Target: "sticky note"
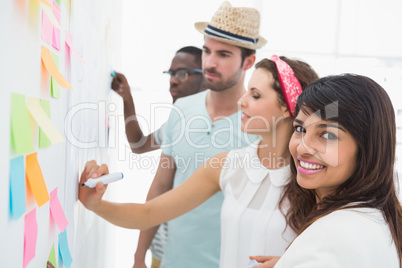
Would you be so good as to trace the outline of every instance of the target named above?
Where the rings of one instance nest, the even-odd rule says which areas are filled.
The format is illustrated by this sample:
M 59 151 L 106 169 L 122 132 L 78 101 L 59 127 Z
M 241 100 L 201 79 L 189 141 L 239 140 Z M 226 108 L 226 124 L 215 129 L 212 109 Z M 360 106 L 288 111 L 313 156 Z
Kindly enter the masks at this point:
M 52 75 L 51 77 L 51 96 L 54 98 L 59 99 L 60 97 L 60 87 L 58 83 L 57 83 L 53 77 Z M 59 65 L 59 58 L 56 54 L 52 53 L 51 54 L 52 58 L 55 63 L 58 69 Z
M 41 38 L 46 42 L 51 45 L 53 40 L 53 26 L 46 14 L 42 11 L 41 30 Z
M 31 97 L 28 97 L 27 102 L 27 107 L 29 112 L 38 124 L 41 129 L 50 140 L 53 144 L 56 143 L 63 142 L 64 138 L 53 124 L 45 112 L 42 108 L 40 103 L 40 99 Z
M 59 254 L 65 266 L 68 268 L 70 267 L 72 262 L 72 258 L 70 253 L 68 244 L 66 230 L 63 231 L 65 232 L 61 232 L 58 237 L 59 239 L 59 245 L 58 243 L 59 249 Z
M 43 4 L 48 7 L 56 10 L 57 11 L 60 9 L 56 9 L 49 1 L 45 0 L 38 0 L 38 2 Z
M 26 156 L 26 176 L 28 180 L 29 186 L 34 196 L 36 202 L 39 207 L 49 201 L 50 199 L 46 185 L 43 176 L 40 166 L 37 159 L 37 153 L 33 153 Z
M 42 8 L 42 9 L 45 13 L 54 27 L 57 27 L 55 28 L 59 29 L 61 28 L 59 23 L 53 13 L 54 8 L 49 6 L 45 4 Z
M 17 219 L 25 213 L 26 207 L 25 188 L 26 190 L 25 180 L 25 176 L 24 157 L 20 156 L 10 160 L 9 181 L 10 179 L 10 211 L 12 216 Z
M 39 148 L 45 148 L 50 146 L 51 145 L 51 141 L 47 138 L 46 134 L 43 132 L 41 128 L 39 130 Z M 50 102 L 47 100 L 40 99 L 40 105 L 45 113 L 48 117 L 50 120 Z
M 61 232 L 63 232 L 68 224 L 68 222 L 66 218 L 59 200 L 57 194 L 57 186 L 50 194 L 50 212 L 52 216 Z
M 60 0 L 55 0 L 53 3 L 54 6 L 54 3 L 57 3 L 58 6 L 60 6 Z
M 55 252 L 54 243 L 53 244 L 51 250 L 48 257 L 48 261 L 50 261 L 55 268 L 57 268 L 57 263 L 56 256 Z
M 25 268 L 35 256 L 36 254 L 36 245 L 38 228 L 36 218 L 36 208 L 34 208 L 34 209 L 25 215 L 24 230 L 24 246 L 23 263 L 23 267 Z
M 65 41 L 66 43 L 77 57 L 79 60 L 85 64 L 86 64 L 85 60 L 83 59 L 75 49 L 72 44 L 72 35 L 67 31 L 65 31 Z
M 33 151 L 33 141 L 29 115 L 25 102 L 25 96 L 17 94 L 12 94 L 11 107 L 11 140 L 12 146 L 17 154 L 21 154 Z
M 48 71 L 58 83 L 61 87 L 72 89 L 72 87 L 62 75 L 59 71 L 56 65 L 51 56 L 50 50 L 42 45 L 41 52 L 41 57 L 43 62 L 45 66 Z
M 60 29 L 53 27 L 53 31 L 52 46 L 59 51 L 60 51 Z M 61 14 L 60 10 L 55 2 L 53 2 L 53 8 L 54 6 L 53 12 L 52 10 L 54 16 L 59 24 L 61 23 Z

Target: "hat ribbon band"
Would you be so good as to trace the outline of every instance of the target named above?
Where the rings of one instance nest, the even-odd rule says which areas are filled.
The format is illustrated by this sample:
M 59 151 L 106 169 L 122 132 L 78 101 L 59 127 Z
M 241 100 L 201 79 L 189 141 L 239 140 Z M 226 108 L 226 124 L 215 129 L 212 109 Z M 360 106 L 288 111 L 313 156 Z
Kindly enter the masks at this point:
M 227 39 L 240 42 L 243 43 L 248 43 L 255 44 L 258 42 L 258 38 L 255 39 L 242 36 L 231 33 L 214 27 L 210 25 L 208 25 L 205 30 L 205 34 L 206 33 L 210 35 Z

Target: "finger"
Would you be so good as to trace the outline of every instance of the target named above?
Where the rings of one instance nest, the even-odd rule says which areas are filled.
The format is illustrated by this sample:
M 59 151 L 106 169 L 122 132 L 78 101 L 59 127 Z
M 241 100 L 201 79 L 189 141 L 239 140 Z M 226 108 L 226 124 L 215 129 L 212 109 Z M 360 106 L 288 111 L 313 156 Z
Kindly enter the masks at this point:
M 97 164 L 95 160 L 89 160 L 91 161 L 87 161 L 85 165 L 85 169 L 86 169 L 92 166 Z
M 88 177 L 89 170 L 90 170 L 92 166 L 96 165 L 96 161 L 94 160 L 90 160 L 92 161 L 87 161 L 85 165 L 84 169 L 81 174 L 80 181 L 80 183 L 85 183 L 83 182 L 87 181 Z
M 100 165 L 102 166 L 97 166 L 97 168 L 92 170 L 94 172 L 92 172 L 90 177 L 92 178 L 96 178 L 102 175 L 108 174 L 109 173 L 108 166 L 105 164 Z
M 102 199 L 103 196 L 106 190 L 107 186 L 108 185 L 103 184 L 103 182 L 98 182 L 95 188 L 96 192 L 96 195 L 98 195 L 98 198 L 101 199 Z
M 104 184 L 102 183 L 104 182 L 98 182 L 96 185 L 96 192 L 101 195 L 103 195 L 106 189 L 106 185 Z
M 98 177 L 96 173 L 95 175 L 96 171 L 100 168 L 99 167 L 98 165 L 93 165 L 93 167 L 92 165 L 88 171 L 87 179 L 88 178 L 94 178 Z
M 265 262 L 273 259 L 273 256 L 250 256 L 250 259 L 255 260 L 258 262 Z
M 106 164 L 102 164 L 99 168 L 97 172 L 95 172 L 102 175 L 106 174 L 109 174 L 109 170 L 107 165 Z
M 55 268 L 51 262 L 49 260 L 47 263 L 47 268 Z
M 270 261 L 264 262 L 264 263 L 255 267 L 256 268 L 274 268 L 275 265 L 277 261 L 272 260 Z
M 127 83 L 127 80 L 125 76 L 121 73 L 116 72 L 116 74 L 115 78 L 117 79 L 122 83 Z
M 112 81 L 112 85 L 111 86 L 113 90 L 118 90 L 122 85 L 121 81 L 117 78 L 115 76 Z

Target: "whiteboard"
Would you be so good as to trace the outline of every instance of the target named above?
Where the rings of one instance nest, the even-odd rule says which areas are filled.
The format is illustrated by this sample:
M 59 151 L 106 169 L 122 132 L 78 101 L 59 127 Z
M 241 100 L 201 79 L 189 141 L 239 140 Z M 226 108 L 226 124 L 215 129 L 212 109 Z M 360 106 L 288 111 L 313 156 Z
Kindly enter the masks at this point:
M 108 162 L 108 124 L 107 119 L 110 95 L 110 72 L 113 67 L 119 67 L 120 55 L 115 52 L 120 44 L 121 12 L 121 1 L 105 1 L 59 0 L 55 1 L 60 11 L 60 42 L 58 50 L 43 38 L 42 12 L 47 5 L 38 0 L 2 1 L 0 21 L 1 33 L 0 54 L 2 61 L 0 76 L 2 83 L 0 103 L 1 121 L 4 129 L 0 135 L 0 164 L 3 171 L 0 190 L 0 267 L 23 267 L 24 249 L 24 216 L 36 208 L 37 232 L 35 255 L 26 267 L 45 267 L 53 244 L 58 267 L 65 267 L 58 253 L 58 246 L 60 230 L 51 215 L 49 201 L 39 207 L 28 191 L 25 214 L 16 219 L 10 213 L 10 160 L 16 157 L 37 153 L 38 161 L 48 193 L 57 188 L 57 196 L 68 222 L 66 229 L 69 250 L 73 261 L 70 267 L 111 267 L 112 259 L 108 258 L 106 252 L 112 232 L 106 222 L 83 208 L 77 199 L 79 175 L 86 161 L 92 159 L 102 162 Z M 33 150 L 18 154 L 11 144 L 11 94 L 21 94 L 27 99 L 31 97 L 49 101 L 50 107 L 50 121 L 65 140 L 45 148 L 39 148 L 39 127 L 34 118 L 30 117 L 30 127 L 32 131 Z M 43 46 L 59 57 L 58 69 L 62 75 L 74 89 L 59 88 L 59 99 L 52 96 L 50 74 L 41 59 L 41 50 Z M 72 37 L 71 47 L 65 43 L 68 31 Z

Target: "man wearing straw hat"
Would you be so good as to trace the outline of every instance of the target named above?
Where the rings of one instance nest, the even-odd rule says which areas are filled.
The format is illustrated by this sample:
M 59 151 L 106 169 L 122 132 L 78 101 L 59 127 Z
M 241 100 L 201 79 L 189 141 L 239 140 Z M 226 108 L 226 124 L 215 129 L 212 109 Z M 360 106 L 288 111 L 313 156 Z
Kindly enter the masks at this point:
M 267 41 L 259 35 L 260 16 L 258 11 L 254 8 L 232 7 L 228 2 L 224 2 L 215 13 L 210 22 L 201 22 L 195 23 L 195 28 L 205 36 L 203 48 L 202 63 L 203 72 L 208 90 L 177 100 L 166 124 L 164 142 L 160 161 L 158 169 L 148 194 L 149 200 L 181 184 L 200 166 L 209 158 L 219 153 L 246 146 L 257 138 L 240 132 L 241 116 L 237 103 L 240 98 L 245 92 L 244 80 L 246 71 L 254 65 L 255 59 L 255 50 L 262 47 Z M 168 222 L 168 238 L 161 264 L 161 268 L 202 268 L 219 267 L 220 243 L 220 212 L 223 199 L 223 194 L 219 192 L 197 208 L 172 221 Z M 155 227 L 146 231 L 142 231 L 141 235 L 150 241 L 158 228 Z

